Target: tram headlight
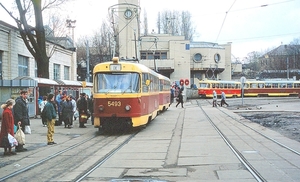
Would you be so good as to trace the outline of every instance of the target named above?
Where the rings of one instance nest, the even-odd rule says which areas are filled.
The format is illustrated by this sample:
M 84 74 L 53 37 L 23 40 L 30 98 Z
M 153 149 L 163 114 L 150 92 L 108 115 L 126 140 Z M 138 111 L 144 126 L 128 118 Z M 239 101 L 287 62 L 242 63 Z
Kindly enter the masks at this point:
M 103 105 L 99 105 L 99 111 L 102 112 L 104 111 L 104 106 Z
M 131 110 L 131 106 L 130 105 L 126 105 L 125 108 L 126 111 L 130 111 Z

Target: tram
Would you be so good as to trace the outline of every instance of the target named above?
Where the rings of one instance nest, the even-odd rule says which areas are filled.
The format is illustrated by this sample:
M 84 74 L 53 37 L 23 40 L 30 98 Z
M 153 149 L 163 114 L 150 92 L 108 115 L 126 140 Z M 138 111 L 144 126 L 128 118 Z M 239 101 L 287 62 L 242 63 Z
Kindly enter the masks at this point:
M 171 83 L 169 78 L 165 76 L 161 75 L 159 75 L 159 111 L 160 113 L 168 109 L 170 105 L 171 100 L 170 95 L 170 87 Z
M 199 97 L 208 98 L 212 98 L 213 96 L 213 91 L 215 90 L 218 96 L 220 96 L 223 90 L 224 94 L 225 92 L 226 97 L 241 97 L 241 83 L 236 81 L 228 81 L 218 80 L 220 81 L 214 80 L 203 80 L 199 81 L 198 93 Z
M 243 86 L 241 82 L 233 81 L 225 81 L 207 80 L 203 81 L 199 81 L 199 85 L 198 92 L 199 97 L 212 98 L 212 93 L 214 89 L 219 96 L 223 90 L 227 97 L 241 97 L 242 88 L 243 87 L 243 91 L 244 91 L 243 95 L 246 97 L 268 97 L 298 96 L 300 93 L 300 81 L 289 80 L 283 81 L 285 80 L 273 80 L 255 81 L 257 80 L 251 81 L 246 81 Z
M 119 59 L 115 57 L 111 62 L 100 63 L 95 66 L 93 72 L 93 86 L 94 108 L 94 126 L 100 130 L 109 130 L 107 131 L 129 129 L 137 127 L 144 126 L 151 121 L 157 116 L 159 109 L 159 74 L 142 64 L 125 61 L 119 61 Z
M 267 80 L 263 81 L 246 81 L 244 84 L 244 96 L 252 97 L 267 96 L 297 96 L 300 92 L 300 81 L 286 80 L 288 81 L 278 80 Z

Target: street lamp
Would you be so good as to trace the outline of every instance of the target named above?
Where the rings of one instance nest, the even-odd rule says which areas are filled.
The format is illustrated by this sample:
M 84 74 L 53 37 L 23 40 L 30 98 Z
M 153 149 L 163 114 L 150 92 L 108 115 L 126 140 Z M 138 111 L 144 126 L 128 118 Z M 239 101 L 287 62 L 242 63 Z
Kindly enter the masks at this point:
M 67 28 L 71 28 L 72 30 L 72 35 L 73 47 L 74 45 L 74 31 L 76 20 L 67 19 L 66 21 L 67 25 Z
M 288 57 L 286 57 L 287 71 L 287 80 L 289 80 L 289 56 L 288 58 L 289 55 L 287 49 L 287 45 L 284 45 L 286 54 L 284 54 Z
M 78 64 L 78 70 L 77 68 L 78 76 L 78 80 L 85 81 L 85 80 L 87 76 L 87 62 L 85 60 L 81 59 L 81 60 Z

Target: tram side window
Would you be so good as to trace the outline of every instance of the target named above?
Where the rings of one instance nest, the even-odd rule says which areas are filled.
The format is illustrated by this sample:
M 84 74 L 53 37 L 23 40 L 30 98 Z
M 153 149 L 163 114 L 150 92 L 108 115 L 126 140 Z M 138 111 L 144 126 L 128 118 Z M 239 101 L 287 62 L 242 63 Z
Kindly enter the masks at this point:
M 151 81 L 152 79 L 153 82 L 153 90 L 152 91 L 158 92 L 159 90 L 159 78 L 153 75 L 151 75 L 152 77 Z
M 266 83 L 265 86 L 265 88 L 271 88 L 271 84 L 270 83 Z
M 210 88 L 209 85 L 211 84 L 204 83 L 200 83 L 199 89 L 200 88 Z
M 278 88 L 279 86 L 279 84 L 277 83 L 273 83 L 272 86 L 272 88 Z
M 299 83 L 295 83 L 294 86 L 294 88 L 299 88 L 300 86 L 300 84 Z
M 222 83 L 220 83 L 219 86 L 221 88 L 226 88 L 223 86 L 226 86 Z
M 293 88 L 293 87 L 292 83 L 288 83 L 287 86 L 287 88 Z
M 142 83 L 142 91 L 144 92 L 148 92 L 148 85 L 147 87 L 146 82 L 149 78 L 147 73 L 143 73 L 142 76 L 143 74 Z

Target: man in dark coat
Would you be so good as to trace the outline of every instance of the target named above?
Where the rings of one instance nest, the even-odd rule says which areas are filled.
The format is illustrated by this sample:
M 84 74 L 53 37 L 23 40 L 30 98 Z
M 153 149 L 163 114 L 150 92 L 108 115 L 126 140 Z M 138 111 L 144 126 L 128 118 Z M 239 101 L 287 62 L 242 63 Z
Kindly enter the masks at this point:
M 182 93 L 183 89 L 180 89 L 179 93 L 177 99 L 178 97 L 178 100 L 176 106 L 176 107 L 181 103 L 182 108 L 184 108 L 183 105 L 183 97 Z
M 79 114 L 79 127 L 81 128 L 85 128 L 87 127 L 83 124 L 87 122 L 87 118 L 88 102 L 86 98 L 86 94 L 81 92 L 80 97 L 77 102 L 77 106 Z
M 30 125 L 30 121 L 29 118 L 27 100 L 28 92 L 24 90 L 23 89 L 20 93 L 20 97 L 19 97 L 15 100 L 15 104 L 13 108 L 14 118 L 14 123 L 17 127 L 18 125 L 18 123 L 21 122 L 21 125 L 23 132 L 25 132 L 25 125 Z M 20 152 L 27 151 L 27 149 L 22 146 L 24 145 L 20 145 L 16 146 L 16 152 Z

